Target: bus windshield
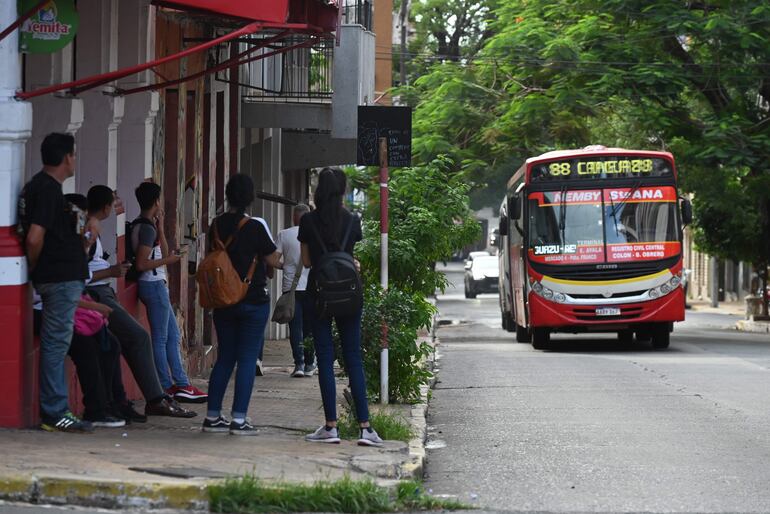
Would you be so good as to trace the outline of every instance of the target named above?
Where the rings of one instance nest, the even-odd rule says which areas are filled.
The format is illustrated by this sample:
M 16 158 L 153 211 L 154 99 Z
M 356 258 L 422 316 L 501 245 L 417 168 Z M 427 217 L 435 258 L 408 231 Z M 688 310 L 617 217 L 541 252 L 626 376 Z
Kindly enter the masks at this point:
M 638 182 L 635 187 L 573 190 L 564 188 L 559 191 L 536 192 L 529 194 L 529 256 L 532 261 L 548 264 L 584 264 L 644 261 L 662 259 L 678 255 L 681 251 L 678 222 L 676 211 L 677 202 L 675 189 L 670 186 L 641 186 Z

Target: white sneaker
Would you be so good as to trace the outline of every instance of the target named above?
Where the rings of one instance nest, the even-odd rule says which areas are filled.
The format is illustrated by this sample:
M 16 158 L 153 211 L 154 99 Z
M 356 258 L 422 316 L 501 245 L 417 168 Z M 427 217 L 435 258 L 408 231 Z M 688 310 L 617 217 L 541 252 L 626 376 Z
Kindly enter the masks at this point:
M 305 375 L 304 370 L 304 366 L 295 366 L 293 371 L 290 376 L 293 377 L 304 377 Z
M 304 376 L 307 377 L 311 377 L 315 375 L 317 370 L 317 366 L 315 364 L 311 364 L 309 365 L 305 365 L 304 370 Z
M 382 447 L 384 443 L 375 430 L 370 427 L 362 428 L 360 432 L 360 436 L 357 442 L 358 446 L 365 446 Z
M 264 372 L 261 359 L 258 359 L 256 363 L 256 371 L 255 376 L 264 376 Z
M 321 426 L 314 432 L 305 436 L 305 440 L 309 442 L 320 443 L 326 443 L 339 444 L 341 441 L 338 434 L 338 429 L 335 427 L 333 427 L 328 430 L 325 426 Z

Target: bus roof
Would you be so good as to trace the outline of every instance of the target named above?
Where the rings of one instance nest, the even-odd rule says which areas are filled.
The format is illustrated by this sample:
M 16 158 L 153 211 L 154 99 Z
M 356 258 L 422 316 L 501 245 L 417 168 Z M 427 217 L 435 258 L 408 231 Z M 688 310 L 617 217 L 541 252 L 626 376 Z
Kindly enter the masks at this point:
M 599 145 L 594 145 L 580 149 L 551 151 L 540 155 L 540 156 L 528 158 L 524 163 L 530 164 L 572 157 L 611 155 L 615 156 L 632 155 L 643 155 L 653 157 L 666 157 L 673 160 L 672 154 L 668 152 L 641 150 L 632 150 L 620 148 L 609 148 Z
M 577 158 L 587 156 L 642 156 L 668 158 L 673 162 L 673 155 L 669 152 L 642 150 L 632 150 L 621 148 L 610 148 L 599 145 L 593 145 L 578 149 L 558 150 L 547 152 L 538 156 L 528 158 L 522 166 L 516 171 L 508 182 L 507 189 L 510 189 L 526 171 L 531 165 L 546 162 L 568 158 Z

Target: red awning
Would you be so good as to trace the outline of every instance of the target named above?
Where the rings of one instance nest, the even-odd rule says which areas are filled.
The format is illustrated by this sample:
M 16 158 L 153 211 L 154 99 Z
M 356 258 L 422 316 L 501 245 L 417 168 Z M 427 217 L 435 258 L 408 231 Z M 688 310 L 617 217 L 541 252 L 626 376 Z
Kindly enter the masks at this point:
M 188 11 L 196 11 L 222 15 L 246 20 L 279 23 L 285 23 L 289 21 L 289 0 L 153 0 L 152 4 Z
M 322 0 L 153 0 L 152 4 L 188 11 L 195 11 L 221 15 L 251 21 L 284 24 L 282 23 L 305 24 L 317 27 L 326 32 L 331 32 L 336 29 L 338 14 L 337 1 L 329 2 Z

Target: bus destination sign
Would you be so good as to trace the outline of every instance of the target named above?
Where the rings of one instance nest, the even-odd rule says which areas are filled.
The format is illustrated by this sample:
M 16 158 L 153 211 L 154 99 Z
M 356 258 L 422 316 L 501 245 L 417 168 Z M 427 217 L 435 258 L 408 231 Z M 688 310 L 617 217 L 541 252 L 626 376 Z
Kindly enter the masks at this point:
M 616 157 L 612 156 L 605 157 L 579 158 L 532 165 L 530 178 L 532 182 L 567 179 L 571 180 L 592 179 L 629 178 L 648 177 L 668 177 L 673 176 L 672 166 L 667 160 L 660 158 L 649 158 L 629 156 Z

